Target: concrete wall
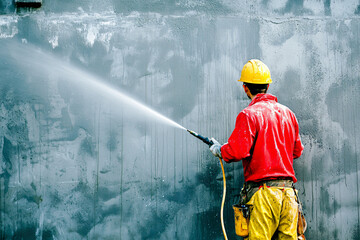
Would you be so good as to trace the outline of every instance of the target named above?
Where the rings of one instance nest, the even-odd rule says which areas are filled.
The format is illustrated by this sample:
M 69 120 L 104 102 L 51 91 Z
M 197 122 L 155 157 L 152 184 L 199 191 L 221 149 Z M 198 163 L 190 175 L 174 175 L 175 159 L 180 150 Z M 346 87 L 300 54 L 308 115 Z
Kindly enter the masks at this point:
M 209 152 L 206 146 L 182 130 L 163 123 L 112 97 L 105 91 L 93 86 L 93 82 L 105 82 L 153 108 L 186 127 L 225 142 L 232 131 L 237 113 L 250 104 L 237 81 L 243 64 L 250 58 L 260 58 L 269 66 L 274 82 L 268 91 L 278 96 L 280 102 L 290 107 L 297 115 L 305 148 L 303 156 L 295 162 L 299 190 L 309 225 L 307 239 L 359 239 L 360 229 L 359 164 L 360 120 L 357 96 L 360 90 L 359 73 L 359 56 L 360 6 L 357 0 L 310 1 L 282 0 L 243 1 L 215 0 L 202 1 L 182 0 L 173 1 L 147 0 L 126 1 L 111 0 L 71 1 L 43 0 L 43 7 L 37 10 L 26 9 L 16 10 L 12 0 L 0 0 L 0 173 L 0 213 L 1 239 L 222 239 L 219 215 L 222 190 L 221 170 L 218 161 Z M 225 213 L 225 222 L 230 239 L 235 239 L 232 208 L 243 181 L 242 163 L 226 165 L 228 189 Z

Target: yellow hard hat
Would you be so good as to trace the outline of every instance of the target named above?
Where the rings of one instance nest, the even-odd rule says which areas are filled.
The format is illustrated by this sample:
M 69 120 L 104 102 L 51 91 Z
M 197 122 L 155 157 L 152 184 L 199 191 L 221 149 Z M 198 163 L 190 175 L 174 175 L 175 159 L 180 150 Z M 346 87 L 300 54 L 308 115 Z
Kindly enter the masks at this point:
M 260 84 L 268 84 L 272 83 L 270 72 L 269 68 L 262 62 L 261 61 L 256 59 L 252 59 L 247 62 L 244 66 L 241 73 L 241 78 L 237 81 L 245 82 L 243 83 Z

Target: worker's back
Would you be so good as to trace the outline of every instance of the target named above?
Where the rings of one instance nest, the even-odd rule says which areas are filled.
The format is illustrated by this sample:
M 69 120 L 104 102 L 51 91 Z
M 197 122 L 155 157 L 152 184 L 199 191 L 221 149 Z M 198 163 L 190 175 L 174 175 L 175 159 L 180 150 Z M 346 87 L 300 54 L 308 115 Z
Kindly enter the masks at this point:
M 294 113 L 284 105 L 277 103 L 277 98 L 269 94 L 258 94 L 249 106 L 241 111 L 248 116 L 255 131 L 254 142 L 251 151 L 251 156 L 243 160 L 246 181 L 257 181 L 265 179 L 284 178 L 292 178 L 295 183 L 296 181 L 293 165 L 293 159 L 299 157 L 302 150 L 302 146 L 298 138 L 298 124 Z

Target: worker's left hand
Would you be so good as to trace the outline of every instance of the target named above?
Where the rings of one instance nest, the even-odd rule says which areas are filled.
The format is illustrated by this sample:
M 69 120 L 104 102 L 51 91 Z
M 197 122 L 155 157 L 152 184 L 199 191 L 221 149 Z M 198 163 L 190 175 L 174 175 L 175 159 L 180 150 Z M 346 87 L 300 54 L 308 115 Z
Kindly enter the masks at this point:
M 222 158 L 221 153 L 221 146 L 222 146 L 218 141 L 213 138 L 211 138 L 211 140 L 213 143 L 214 144 L 210 146 L 210 150 L 213 154 L 213 155 L 217 157 Z

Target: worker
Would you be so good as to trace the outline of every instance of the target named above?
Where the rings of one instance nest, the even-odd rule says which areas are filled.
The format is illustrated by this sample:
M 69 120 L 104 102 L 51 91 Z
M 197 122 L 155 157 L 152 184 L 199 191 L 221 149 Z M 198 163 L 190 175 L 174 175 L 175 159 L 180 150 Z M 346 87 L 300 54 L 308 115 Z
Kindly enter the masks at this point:
M 247 62 L 243 67 L 239 81 L 243 82 L 243 89 L 251 101 L 250 105 L 240 112 L 236 120 L 235 127 L 227 143 L 221 145 L 212 137 L 213 145 L 209 148 L 213 154 L 228 163 L 242 161 L 244 172 L 245 183 L 241 193 L 243 203 L 250 207 L 248 240 L 262 239 L 260 240 L 282 239 L 297 240 L 298 199 L 293 184 L 297 181 L 293 166 L 293 160 L 301 156 L 304 147 L 301 142 L 298 123 L 294 113 L 287 107 L 277 102 L 277 97 L 267 93 L 269 85 L 272 81 L 269 69 L 264 63 L 256 59 Z

